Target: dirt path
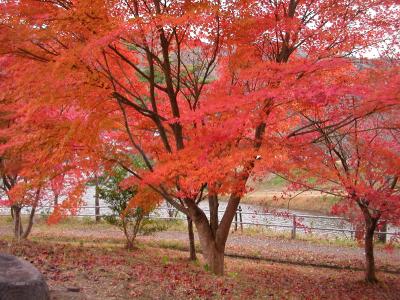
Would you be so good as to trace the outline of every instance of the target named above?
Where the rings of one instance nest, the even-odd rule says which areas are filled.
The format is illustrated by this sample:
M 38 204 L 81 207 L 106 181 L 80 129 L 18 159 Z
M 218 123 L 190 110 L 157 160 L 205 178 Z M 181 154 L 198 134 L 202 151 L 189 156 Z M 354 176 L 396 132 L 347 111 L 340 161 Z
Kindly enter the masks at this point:
M 364 265 L 364 251 L 362 247 L 352 247 L 332 245 L 325 245 L 314 242 L 257 236 L 252 236 L 232 233 L 227 242 L 227 253 L 253 256 L 277 262 L 287 262 L 298 263 L 346 268 L 362 269 Z M 397 248 L 390 251 L 377 247 L 375 251 L 377 268 L 391 272 L 400 272 L 400 249 Z M 176 232 L 168 231 L 166 232 L 160 232 L 148 237 L 140 237 L 139 239 L 143 241 L 149 241 L 153 240 L 164 241 L 173 241 L 181 243 L 187 246 L 187 237 L 185 232 Z

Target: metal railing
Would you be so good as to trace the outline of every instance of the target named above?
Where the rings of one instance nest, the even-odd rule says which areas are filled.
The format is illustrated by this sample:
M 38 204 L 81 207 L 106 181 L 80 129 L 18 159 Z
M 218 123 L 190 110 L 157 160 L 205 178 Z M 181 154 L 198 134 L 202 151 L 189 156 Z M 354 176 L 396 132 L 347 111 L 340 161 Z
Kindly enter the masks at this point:
M 239 206 L 234 218 L 232 226 L 236 232 L 239 228 L 243 231 L 244 226 L 257 226 L 277 228 L 290 229 L 291 238 L 295 239 L 298 231 L 303 229 L 305 232 L 318 231 L 329 232 L 350 233 L 352 239 L 357 231 L 347 219 L 342 217 L 299 214 L 291 213 L 287 212 L 283 213 L 261 212 L 246 212 Z M 149 219 L 172 220 L 186 220 L 182 213 L 173 208 L 165 207 L 159 207 L 149 214 Z M 97 218 L 109 215 L 111 213 L 96 214 L 96 212 L 105 211 L 111 212 L 108 206 L 83 206 L 79 208 L 77 213 L 70 216 L 77 217 L 90 217 Z M 312 226 L 314 225 L 305 225 L 303 221 L 308 219 L 317 220 L 328 220 L 341 222 L 347 226 L 347 228 Z M 386 236 L 399 235 L 399 232 L 380 231 L 375 233 L 379 235 L 381 240 L 386 240 Z M 54 206 L 42 206 L 37 209 L 37 214 L 50 214 Z M 281 218 L 287 222 L 273 223 L 266 222 L 268 217 Z M 253 220 L 244 220 L 243 216 L 249 216 L 253 219 L 264 217 L 264 219 L 252 221 Z M 0 215 L 10 215 L 9 210 L 5 213 L 5 209 L 0 208 Z M 22 210 L 22 213 L 28 213 L 28 210 Z M 221 210 L 217 212 L 223 214 L 225 210 Z M 209 209 L 203 209 L 204 212 L 209 212 Z M 93 213 L 84 212 L 90 209 Z
M 349 220 L 343 217 L 330 216 L 312 215 L 289 213 L 274 213 L 268 212 L 264 213 L 256 212 L 243 212 L 241 206 L 239 206 L 234 218 L 232 225 L 236 232 L 240 226 L 241 231 L 243 231 L 243 225 L 271 227 L 286 228 L 290 228 L 292 238 L 295 240 L 298 229 L 303 229 L 309 231 L 315 230 L 333 232 L 349 232 L 353 238 L 357 230 L 353 228 L 353 227 Z M 351 228 L 343 228 L 312 226 L 308 226 L 301 223 L 305 219 L 333 220 L 345 222 Z M 258 216 L 262 216 L 266 217 L 268 216 L 285 218 L 290 221 L 290 224 L 275 223 L 255 222 L 243 221 L 243 215 Z M 374 234 L 385 235 L 398 235 L 398 232 L 378 231 Z M 173 219 L 186 220 L 185 218 L 169 217 L 153 217 L 160 219 Z M 157 209 L 159 210 L 167 210 L 176 211 L 175 209 L 164 207 Z M 209 212 L 209 209 L 203 209 L 204 212 Z M 219 213 L 223 213 L 226 211 L 220 210 Z

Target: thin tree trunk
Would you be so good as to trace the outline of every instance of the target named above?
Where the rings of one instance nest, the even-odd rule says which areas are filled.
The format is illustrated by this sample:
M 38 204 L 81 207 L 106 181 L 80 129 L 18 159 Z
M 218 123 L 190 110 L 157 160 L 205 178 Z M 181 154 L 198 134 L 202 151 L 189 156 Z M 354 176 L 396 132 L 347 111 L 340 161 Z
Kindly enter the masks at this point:
M 189 259 L 193 261 L 194 261 L 197 259 L 196 254 L 195 243 L 193 227 L 193 222 L 189 216 L 187 216 L 188 231 L 189 241 L 189 251 L 190 255 Z
M 374 250 L 373 240 L 376 227 L 377 220 L 370 217 L 369 220 L 366 220 L 366 225 L 365 240 L 364 242 L 365 246 L 366 268 L 365 280 L 370 283 L 375 283 L 378 281 L 376 275 L 375 269 Z
M 36 192 L 35 199 L 29 216 L 28 225 L 25 231 L 22 235 L 22 238 L 25 239 L 28 237 L 32 229 L 34 218 L 37 206 L 39 202 L 40 198 L 40 196 L 41 188 L 38 188 Z
M 132 239 L 132 243 L 136 238 L 137 234 L 138 234 L 141 227 L 142 219 L 143 221 L 144 216 L 141 212 L 140 215 L 137 216 L 135 222 L 133 230 Z
M 122 227 L 124 234 L 126 238 L 126 248 L 129 250 L 133 249 L 133 243 L 130 237 L 127 226 L 128 226 L 127 222 L 124 220 L 122 220 Z
M 136 248 L 135 245 L 135 240 L 140 229 L 144 216 L 143 214 L 139 214 L 134 221 L 133 227 L 129 225 L 130 221 L 123 220 L 122 218 L 122 229 L 126 238 L 126 247 L 128 250 L 132 250 Z
M 22 236 L 23 239 L 27 239 L 32 229 L 33 225 L 34 218 L 36 209 L 36 206 L 34 206 L 33 208 L 32 206 L 31 212 L 29 216 L 28 226 L 27 227 L 23 233 Z
M 131 239 L 127 239 L 126 245 L 126 249 L 129 250 L 133 250 L 135 248 L 134 245 L 133 241 Z
M 210 224 L 211 229 L 214 236 L 215 238 L 219 223 L 218 214 L 218 209 L 219 205 L 218 200 L 218 196 L 213 194 L 211 194 L 208 196 L 209 204 Z
M 371 283 L 375 283 L 378 281 L 376 275 L 375 269 L 374 252 L 374 245 L 373 243 L 374 235 L 378 222 L 380 218 L 380 213 L 372 215 L 368 207 L 368 203 L 360 199 L 357 199 L 357 203 L 362 211 L 364 218 L 365 227 L 364 244 L 366 263 L 365 277 L 365 281 Z

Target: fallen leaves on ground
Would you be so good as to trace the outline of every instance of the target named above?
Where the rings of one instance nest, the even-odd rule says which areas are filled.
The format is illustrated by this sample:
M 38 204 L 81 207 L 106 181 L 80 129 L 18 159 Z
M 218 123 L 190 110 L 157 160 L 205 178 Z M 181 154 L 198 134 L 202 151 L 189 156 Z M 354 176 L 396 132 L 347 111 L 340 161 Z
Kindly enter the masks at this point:
M 149 247 L 145 247 L 131 252 L 119 247 L 79 246 L 38 242 L 27 242 L 19 245 L 3 243 L 0 246 L 0 251 L 14 254 L 32 262 L 45 276 L 51 289 L 57 290 L 71 288 L 78 288 L 90 299 L 263 299 L 343 299 L 398 299 L 400 292 L 400 277 L 389 274 L 378 274 L 382 282 L 376 285 L 368 285 L 362 281 L 363 276 L 362 272 L 345 270 L 331 270 L 320 268 L 287 265 L 226 258 L 226 276 L 217 277 L 205 271 L 201 262 L 195 263 L 189 262 L 185 252 Z

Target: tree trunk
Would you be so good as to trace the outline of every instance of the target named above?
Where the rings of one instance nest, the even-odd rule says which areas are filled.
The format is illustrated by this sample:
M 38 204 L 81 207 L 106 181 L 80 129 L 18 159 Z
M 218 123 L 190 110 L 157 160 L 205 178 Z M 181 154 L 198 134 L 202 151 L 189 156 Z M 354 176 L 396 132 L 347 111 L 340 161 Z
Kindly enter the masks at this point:
M 189 244 L 190 260 L 194 261 L 197 259 L 196 254 L 195 243 L 193 227 L 193 221 L 187 215 L 188 232 L 189 240 Z
M 14 223 L 14 237 L 18 242 L 22 239 L 26 239 L 29 235 L 33 226 L 34 218 L 36 210 L 36 206 L 33 206 L 31 212 L 29 216 L 28 225 L 24 232 L 22 221 L 22 219 L 21 212 L 22 208 L 18 206 L 13 206 L 11 210 L 12 210 L 12 214 Z
M 216 275 L 220 276 L 224 275 L 224 257 L 225 247 L 224 245 L 222 249 L 219 249 L 212 243 L 209 250 L 208 251 L 208 259 L 207 259 L 209 267 L 209 270 Z
M 366 263 L 365 277 L 365 281 L 369 283 L 375 283 L 378 281 L 376 275 L 375 269 L 374 252 L 374 245 L 373 243 L 374 235 L 378 222 L 380 218 L 380 213 L 372 215 L 366 202 L 359 199 L 358 198 L 357 202 L 363 214 L 364 218 L 365 227 L 364 244 Z
M 201 247 L 203 252 L 203 256 L 206 261 L 207 269 L 216 275 L 221 276 L 224 274 L 224 259 L 225 243 L 218 241 L 213 237 L 212 232 L 210 226 L 201 220 L 195 223 L 198 231 Z
M 372 283 L 376 283 L 378 281 L 376 277 L 375 268 L 374 253 L 374 249 L 373 240 L 376 224 L 374 227 L 373 225 L 373 221 L 370 226 L 366 226 L 365 241 L 365 245 L 366 267 L 365 281 Z
M 218 211 L 219 205 L 218 200 L 218 196 L 213 194 L 211 194 L 208 196 L 209 204 L 209 213 L 210 225 L 212 232 L 215 238 L 219 224 L 219 220 Z
M 211 228 L 207 218 L 203 211 L 196 206 L 194 204 L 191 208 L 191 217 L 196 226 L 199 238 L 203 256 L 206 261 L 207 268 L 212 272 L 217 275 L 223 275 L 224 270 L 223 266 L 224 266 L 223 262 L 224 260 L 223 256 L 224 250 L 224 246 L 218 248 L 223 251 L 217 251 L 216 243 L 217 244 L 215 237 L 213 236 Z M 223 254 L 218 256 L 218 252 Z
M 14 224 L 14 236 L 17 241 L 20 241 L 22 236 L 23 230 L 21 216 L 21 207 L 17 206 L 13 206 L 12 208 L 13 212 L 14 220 L 13 218 Z
M 133 239 L 129 233 L 128 225 L 129 226 L 125 220 L 122 220 L 122 229 L 124 233 L 126 240 L 126 249 L 131 250 L 135 249 L 134 248 L 134 237 Z
M 38 203 L 39 203 L 40 197 L 41 188 L 38 188 L 38 191 L 37 189 L 34 202 L 32 205 L 31 211 L 29 216 L 28 225 L 24 233 L 23 231 L 22 238 L 25 239 L 29 236 L 33 225 L 34 219 L 35 214 Z
M 231 195 L 223 217 L 222 218 L 215 233 L 203 210 L 200 209 L 194 202 L 188 201 L 187 203 L 190 216 L 196 226 L 204 258 L 205 258 L 209 270 L 216 275 L 224 275 L 224 256 L 226 241 L 229 234 L 230 227 L 238 205 L 240 201 L 240 197 L 235 195 Z M 213 211 L 217 214 L 217 209 Z
M 130 240 L 132 239 L 127 239 L 126 245 L 126 249 L 129 250 L 134 250 L 135 248 L 134 241 Z
M 23 239 L 27 239 L 31 231 L 33 224 L 36 208 L 36 206 L 34 206 L 33 208 L 32 206 L 31 212 L 29 216 L 28 226 L 27 227 L 23 233 L 22 237 Z

